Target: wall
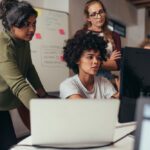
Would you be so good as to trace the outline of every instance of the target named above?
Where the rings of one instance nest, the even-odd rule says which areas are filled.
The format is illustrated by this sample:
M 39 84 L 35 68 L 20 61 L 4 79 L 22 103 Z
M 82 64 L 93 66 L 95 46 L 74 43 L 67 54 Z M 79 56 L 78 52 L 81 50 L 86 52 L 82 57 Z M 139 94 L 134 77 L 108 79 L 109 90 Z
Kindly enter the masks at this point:
M 84 12 L 83 13 L 84 9 L 84 6 L 86 2 L 86 0 L 69 0 L 69 12 L 70 22 L 69 20 L 70 24 L 69 23 L 70 27 L 70 36 L 71 36 L 78 30 L 83 27 L 83 25 L 85 21 Z
M 69 12 L 69 0 L 62 0 L 64 1 L 60 0 L 26 0 L 29 2 L 34 5 L 34 6 L 43 8 L 56 10 L 60 11 Z
M 150 36 L 150 10 L 148 11 L 147 9 L 146 14 L 146 35 L 148 35 L 149 34 Z
M 127 44 L 128 46 L 135 47 L 139 46 L 139 45 L 143 40 L 145 38 L 145 34 L 146 28 L 145 29 L 146 25 L 146 19 L 145 15 L 146 11 L 145 8 L 141 8 L 143 9 L 138 9 L 137 14 L 138 12 L 137 17 L 137 24 L 136 24 L 132 26 L 128 26 L 127 29 L 127 39 L 128 37 Z
M 137 11 L 135 7 L 125 0 L 101 0 L 105 6 L 109 17 L 114 19 L 126 25 L 131 25 L 136 24 L 137 20 Z

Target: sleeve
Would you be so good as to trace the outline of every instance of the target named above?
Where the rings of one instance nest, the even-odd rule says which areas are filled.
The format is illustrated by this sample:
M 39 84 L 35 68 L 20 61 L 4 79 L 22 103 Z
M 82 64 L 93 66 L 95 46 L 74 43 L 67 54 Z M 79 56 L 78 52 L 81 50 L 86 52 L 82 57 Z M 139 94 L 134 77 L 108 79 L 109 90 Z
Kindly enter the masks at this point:
M 44 88 L 41 82 L 37 72 L 32 62 L 31 55 L 31 53 L 30 46 L 28 47 L 29 49 L 29 55 L 28 53 L 29 61 L 29 68 L 27 72 L 27 78 L 28 80 L 34 88 L 35 90 L 38 89 L 42 89 L 40 88 L 44 89 Z
M 60 84 L 60 89 L 59 87 L 60 91 L 60 97 L 64 99 L 65 99 L 70 96 L 76 94 L 81 94 L 80 91 L 73 81 L 72 81 L 68 79 L 67 79 Z
M 103 90 L 104 96 L 104 98 L 108 99 L 112 97 L 113 95 L 117 93 L 116 89 L 114 87 L 111 82 L 107 79 L 102 77 L 101 81 L 102 79 L 103 88 L 104 92 Z
M 120 37 L 116 32 L 112 32 L 113 37 L 115 45 L 115 49 L 119 51 L 121 51 L 121 41 Z M 116 60 L 116 62 L 119 70 L 120 68 L 120 59 Z
M 17 65 L 17 63 L 15 59 L 15 54 L 13 49 L 9 44 L 5 42 L 6 43 L 0 43 L 1 44 L 0 57 L 0 75 L 6 83 L 10 88 L 13 94 L 21 100 L 24 105 L 28 108 L 29 108 L 29 102 L 31 98 L 35 98 L 37 97 L 36 95 L 23 76 L 19 69 Z

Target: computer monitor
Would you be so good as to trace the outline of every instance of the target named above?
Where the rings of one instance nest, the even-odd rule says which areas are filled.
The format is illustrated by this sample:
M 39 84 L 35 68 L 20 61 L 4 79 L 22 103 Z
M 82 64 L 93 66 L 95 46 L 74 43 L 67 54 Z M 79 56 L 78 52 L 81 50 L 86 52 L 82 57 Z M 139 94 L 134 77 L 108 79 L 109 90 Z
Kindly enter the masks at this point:
M 150 50 L 143 49 L 141 48 L 136 48 L 126 47 L 122 49 L 122 53 L 121 72 L 121 80 L 120 97 L 121 101 L 119 113 L 119 122 L 128 122 L 133 121 L 135 120 L 135 116 L 136 102 L 138 98 L 139 98 L 141 94 L 144 95 L 149 95 L 150 91 Z

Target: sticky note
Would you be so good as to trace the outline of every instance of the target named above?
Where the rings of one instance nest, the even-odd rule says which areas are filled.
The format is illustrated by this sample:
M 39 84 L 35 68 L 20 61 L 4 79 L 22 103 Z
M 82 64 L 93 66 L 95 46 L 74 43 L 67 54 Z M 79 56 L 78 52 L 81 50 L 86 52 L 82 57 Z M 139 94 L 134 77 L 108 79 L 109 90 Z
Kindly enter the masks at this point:
M 65 33 L 64 29 L 59 29 L 59 34 L 61 35 L 65 35 Z
M 38 8 L 35 8 L 36 12 L 37 10 L 38 16 L 40 16 L 42 15 L 42 10 Z
M 42 38 L 40 33 L 35 33 L 35 38 L 37 39 L 41 39 Z
M 62 55 L 59 57 L 60 61 L 64 61 L 64 56 Z

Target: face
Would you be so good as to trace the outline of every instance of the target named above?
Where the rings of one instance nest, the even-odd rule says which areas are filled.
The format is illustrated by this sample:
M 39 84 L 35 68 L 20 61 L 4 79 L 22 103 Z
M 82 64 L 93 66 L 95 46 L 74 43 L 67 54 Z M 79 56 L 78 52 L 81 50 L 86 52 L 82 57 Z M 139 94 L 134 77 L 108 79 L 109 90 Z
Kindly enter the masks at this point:
M 82 72 L 84 76 L 85 74 L 92 75 L 96 75 L 100 67 L 101 61 L 100 52 L 98 52 L 100 51 L 96 52 L 92 50 L 88 51 L 83 52 L 83 54 L 82 54 L 80 59 L 77 63 L 77 64 L 79 68 L 79 74 L 82 74 Z
M 21 40 L 28 41 L 32 40 L 32 38 L 35 32 L 36 28 L 36 17 L 34 16 L 30 16 L 26 23 L 24 24 L 26 25 L 20 28 L 16 27 L 12 27 L 11 31 L 14 37 Z
M 92 23 L 90 24 L 93 26 L 90 26 L 94 29 L 95 28 L 100 28 L 100 30 L 103 26 L 105 22 L 106 18 L 106 14 L 103 9 L 102 5 L 98 3 L 94 3 L 90 5 L 88 10 L 89 14 L 89 18 L 88 16 L 87 20 Z

